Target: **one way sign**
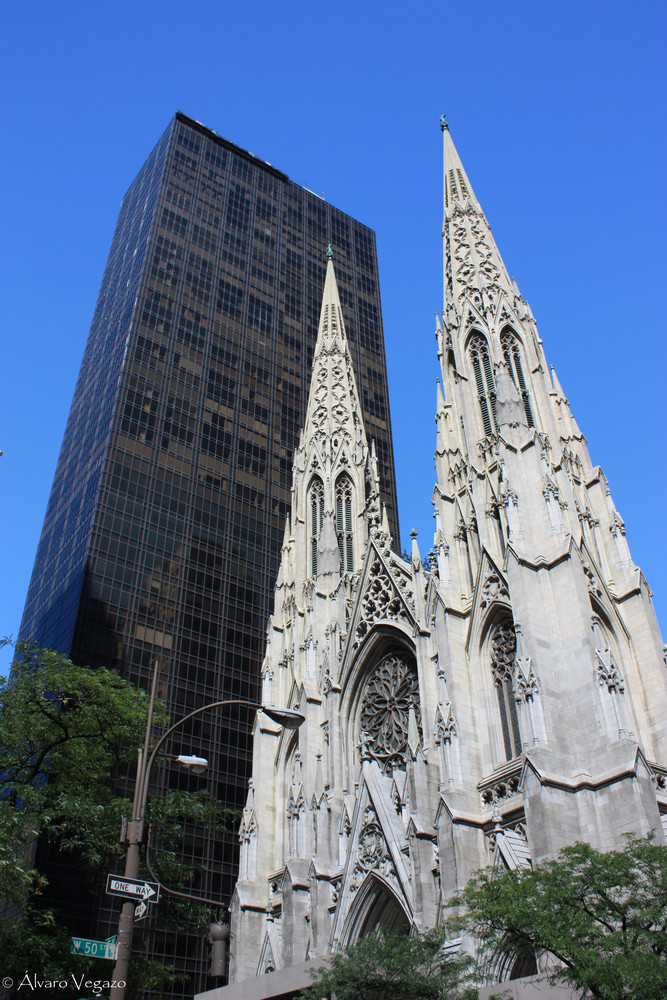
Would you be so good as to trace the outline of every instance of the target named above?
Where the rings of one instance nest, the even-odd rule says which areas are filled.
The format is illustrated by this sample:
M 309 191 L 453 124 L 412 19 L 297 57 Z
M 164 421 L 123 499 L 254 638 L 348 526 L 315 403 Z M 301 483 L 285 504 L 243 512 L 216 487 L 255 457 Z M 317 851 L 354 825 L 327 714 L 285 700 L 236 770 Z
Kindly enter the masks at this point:
M 106 893 L 134 900 L 138 899 L 146 902 L 157 903 L 159 896 L 159 884 L 157 883 L 127 878 L 123 876 L 109 874 L 107 880 Z

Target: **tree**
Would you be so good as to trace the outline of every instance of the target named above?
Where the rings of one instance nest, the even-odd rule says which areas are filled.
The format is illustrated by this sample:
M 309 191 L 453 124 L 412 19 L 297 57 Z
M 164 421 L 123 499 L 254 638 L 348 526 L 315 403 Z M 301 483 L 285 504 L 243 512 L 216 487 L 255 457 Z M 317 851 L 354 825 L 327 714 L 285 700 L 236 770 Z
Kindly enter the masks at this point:
M 477 991 L 465 984 L 471 961 L 467 956 L 445 954 L 445 928 L 438 927 L 416 936 L 403 936 L 377 931 L 332 956 L 327 968 L 316 970 L 314 984 L 300 994 L 303 1000 L 323 1000 L 332 996 L 339 1000 L 456 1000 L 468 1000 L 477 997 Z
M 26 906 L 26 892 L 38 878 L 30 864 L 31 846 L 40 834 L 78 853 L 85 864 L 95 864 L 110 845 L 109 826 L 118 819 L 120 802 L 109 785 L 109 775 L 129 762 L 142 741 L 147 712 L 147 696 L 110 671 L 77 667 L 59 653 L 19 642 L 11 677 L 0 682 L 0 896 L 19 907 Z
M 533 870 L 519 869 L 502 872 L 487 868 L 476 874 L 451 904 L 466 907 L 463 926 L 480 940 L 489 953 L 498 956 L 509 949 L 518 952 L 531 948 L 536 954 L 549 953 L 558 961 L 550 963 L 549 979 L 589 991 L 587 995 L 602 1000 L 662 1000 L 667 994 L 667 849 L 652 843 L 652 835 L 642 839 L 627 835 L 627 849 L 603 853 L 582 842 L 563 849 L 556 860 L 544 863 Z
M 121 870 L 124 847 L 119 842 L 120 821 L 131 814 L 131 802 L 116 791 L 110 778 L 124 776 L 136 759 L 136 748 L 143 744 L 148 708 L 148 695 L 105 668 L 78 667 L 61 654 L 19 642 L 10 679 L 0 679 L 0 897 L 5 904 L 0 912 L 0 952 L 3 956 L 3 972 L 15 979 L 29 969 L 49 970 L 49 978 L 71 979 L 71 973 L 96 972 L 91 978 L 108 978 L 110 963 L 70 955 L 69 914 L 50 897 L 48 881 L 35 862 L 37 844 L 45 844 L 86 880 L 91 896 L 103 897 L 106 873 Z M 230 814 L 205 791 L 190 793 L 174 791 L 149 800 L 149 816 L 155 844 L 169 843 L 170 852 L 157 852 L 156 870 L 172 888 L 187 888 L 196 870 L 179 862 L 176 849 L 187 823 L 210 824 L 222 830 Z M 210 911 L 201 906 L 173 903 L 169 908 L 172 920 L 208 925 Z M 167 966 L 142 970 L 142 985 L 161 985 L 173 978 Z M 159 704 L 154 714 L 154 725 L 163 727 L 168 720 Z M 138 947 L 134 967 L 139 965 Z

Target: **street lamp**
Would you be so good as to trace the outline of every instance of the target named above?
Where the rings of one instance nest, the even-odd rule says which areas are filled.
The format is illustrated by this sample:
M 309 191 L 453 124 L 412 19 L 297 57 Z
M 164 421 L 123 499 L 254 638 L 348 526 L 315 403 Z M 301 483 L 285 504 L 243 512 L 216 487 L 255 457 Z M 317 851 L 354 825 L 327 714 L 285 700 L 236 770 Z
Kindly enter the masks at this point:
M 176 762 L 189 769 L 196 774 L 200 774 L 204 773 L 208 765 L 208 759 L 191 755 L 179 755 L 175 758 Z
M 143 749 L 139 749 L 133 801 L 132 817 L 127 826 L 125 837 L 128 845 L 125 864 L 124 877 L 129 880 L 136 880 L 139 874 L 140 846 L 143 841 L 143 834 L 150 770 L 160 749 L 173 732 L 197 715 L 213 709 L 234 705 L 249 707 L 263 712 L 276 723 L 287 729 L 296 729 L 305 721 L 304 716 L 295 710 L 264 705 L 245 699 L 227 699 L 210 703 L 194 710 L 172 725 L 160 738 L 149 755 L 153 711 L 157 686 L 158 668 L 157 662 L 154 668 Z M 116 961 L 112 978 L 114 984 L 110 991 L 110 1000 L 124 1000 L 131 949 L 136 901 L 129 899 L 124 901 L 118 923 Z M 181 755 L 173 758 L 197 773 L 202 773 L 207 764 L 206 758 Z M 216 906 L 220 904 L 202 898 L 167 890 L 171 894 Z

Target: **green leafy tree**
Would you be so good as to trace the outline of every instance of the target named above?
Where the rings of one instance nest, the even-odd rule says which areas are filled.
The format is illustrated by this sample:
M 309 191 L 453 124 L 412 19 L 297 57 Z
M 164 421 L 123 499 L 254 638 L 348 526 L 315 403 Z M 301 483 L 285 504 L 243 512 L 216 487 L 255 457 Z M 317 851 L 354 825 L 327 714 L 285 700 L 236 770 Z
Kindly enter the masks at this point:
M 556 860 L 539 865 L 535 870 L 517 869 L 499 874 L 497 870 L 485 869 L 475 875 L 452 903 L 466 908 L 463 926 L 480 940 L 488 953 L 500 955 L 509 949 L 517 953 L 532 949 L 536 954 L 549 953 L 559 961 L 551 964 L 550 979 L 589 991 L 586 995 L 603 1000 L 663 1000 L 667 994 L 667 849 L 652 843 L 652 837 L 640 838 L 628 836 L 626 849 L 602 854 L 586 843 L 577 843 L 562 850 Z
M 299 994 L 305 1000 L 322 1000 L 335 996 L 336 1000 L 472 1000 L 477 997 L 477 991 L 466 983 L 470 970 L 471 961 L 467 956 L 446 954 L 444 947 L 446 934 L 444 928 L 438 926 L 421 935 L 403 936 L 377 931 L 332 956 L 328 966 L 313 973 L 315 980 L 312 986 Z
M 143 745 L 149 700 L 147 694 L 106 669 L 78 667 L 59 653 L 20 642 L 10 678 L 0 680 L 0 952 L 3 956 L 3 973 L 18 981 L 27 969 L 41 969 L 52 978 L 70 979 L 71 973 L 106 980 L 112 963 L 69 955 L 71 933 L 66 910 L 50 897 L 48 881 L 35 864 L 35 850 L 40 837 L 87 881 L 91 898 L 104 896 L 106 873 L 122 870 L 124 846 L 118 842 L 121 819 L 131 814 L 131 802 L 116 793 L 112 779 L 124 775 L 135 762 L 137 747 Z M 230 816 L 206 791 L 188 793 L 175 791 L 149 799 L 149 819 L 156 847 L 155 870 L 169 887 L 186 890 L 198 870 L 179 861 L 177 847 L 188 824 L 209 825 L 221 832 Z M 175 928 L 195 925 L 204 930 L 211 912 L 200 905 L 161 901 L 158 919 L 168 919 Z M 141 962 L 141 925 L 136 925 L 133 978 L 158 990 L 175 979 L 169 966 Z M 157 705 L 153 723 L 160 728 L 168 721 L 161 706 Z M 159 851 L 160 844 L 169 844 L 169 851 Z

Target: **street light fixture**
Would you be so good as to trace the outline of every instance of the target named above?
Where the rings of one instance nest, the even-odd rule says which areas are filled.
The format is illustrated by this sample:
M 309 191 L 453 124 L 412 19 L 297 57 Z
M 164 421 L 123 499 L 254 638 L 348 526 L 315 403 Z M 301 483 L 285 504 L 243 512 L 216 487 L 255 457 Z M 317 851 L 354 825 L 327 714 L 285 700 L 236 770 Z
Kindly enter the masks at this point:
M 153 713 L 158 677 L 158 665 L 156 661 L 154 668 L 143 749 L 139 749 L 133 801 L 132 817 L 127 826 L 125 838 L 128 844 L 124 874 L 125 879 L 136 880 L 139 874 L 140 846 L 142 842 L 150 771 L 160 749 L 172 733 L 194 717 L 206 711 L 228 706 L 243 706 L 262 711 L 273 721 L 284 728 L 292 730 L 296 729 L 305 721 L 305 717 L 295 710 L 272 706 L 267 706 L 245 699 L 227 699 L 209 703 L 192 711 L 175 723 L 162 735 L 149 754 Z M 110 991 L 110 1000 L 125 1000 L 125 996 L 136 904 L 134 900 L 129 899 L 124 901 L 118 923 L 116 961 L 112 978 L 114 984 Z M 188 755 L 179 755 L 175 759 L 200 774 L 207 766 L 207 759 Z M 221 905 L 209 900 L 170 890 L 164 887 L 169 894 L 215 906 Z
M 206 758 L 190 755 L 184 755 L 182 754 L 175 757 L 175 761 L 191 771 L 195 774 L 201 774 L 205 772 L 208 766 L 208 761 Z

